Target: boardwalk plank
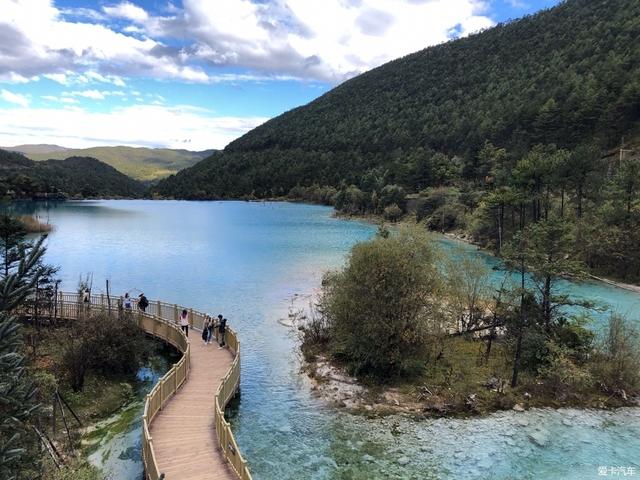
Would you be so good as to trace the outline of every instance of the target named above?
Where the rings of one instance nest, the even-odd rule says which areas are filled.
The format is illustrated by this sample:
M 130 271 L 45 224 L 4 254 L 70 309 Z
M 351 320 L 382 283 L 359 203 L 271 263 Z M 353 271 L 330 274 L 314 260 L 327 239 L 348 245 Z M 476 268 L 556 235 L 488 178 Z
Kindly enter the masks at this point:
M 219 384 L 231 365 L 233 358 L 231 352 L 226 349 L 220 349 L 214 344 L 206 346 L 198 339 L 191 338 L 191 367 L 188 380 L 169 401 L 151 424 L 151 435 L 160 472 L 166 473 L 166 480 L 220 480 L 236 478 L 229 466 L 224 459 L 217 442 L 214 419 L 214 396 Z

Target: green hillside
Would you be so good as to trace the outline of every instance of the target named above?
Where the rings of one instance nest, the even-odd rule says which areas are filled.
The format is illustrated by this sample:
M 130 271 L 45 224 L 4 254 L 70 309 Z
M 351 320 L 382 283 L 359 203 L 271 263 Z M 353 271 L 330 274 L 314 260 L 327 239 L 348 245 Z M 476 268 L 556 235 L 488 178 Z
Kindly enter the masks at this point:
M 23 145 L 15 147 L 10 149 L 23 153 L 33 160 L 63 159 L 71 157 L 90 157 L 95 158 L 111 166 L 130 177 L 143 182 L 153 182 L 176 173 L 195 164 L 212 153 L 211 150 L 200 152 L 184 150 L 124 147 L 126 146 L 108 147 L 96 147 L 84 149 L 69 149 L 52 145 Z
M 196 167 L 161 183 L 158 192 L 183 197 L 230 197 L 254 194 L 259 197 L 286 194 L 293 186 L 317 184 L 338 186 L 343 182 L 364 187 L 374 177 L 385 184 L 399 184 L 414 192 L 440 183 L 442 166 L 455 156 L 465 179 L 477 179 L 484 173 L 478 155 L 486 139 L 516 155 L 526 152 L 536 143 L 554 144 L 568 149 L 589 141 L 603 148 L 619 144 L 622 136 L 636 129 L 640 111 L 640 4 L 637 0 L 570 0 L 560 6 L 470 37 L 435 46 L 384 65 L 343 84 L 313 102 L 272 119 L 229 145 L 221 156 L 215 155 Z
M 145 186 L 121 173 L 112 167 L 96 159 L 87 157 L 73 157 L 63 160 L 48 160 L 40 162 L 32 161 L 19 153 L 0 150 L 0 195 L 7 195 L 17 198 L 28 198 L 41 197 L 45 195 L 55 196 L 88 197 L 119 197 L 134 198 L 143 196 L 147 190 Z

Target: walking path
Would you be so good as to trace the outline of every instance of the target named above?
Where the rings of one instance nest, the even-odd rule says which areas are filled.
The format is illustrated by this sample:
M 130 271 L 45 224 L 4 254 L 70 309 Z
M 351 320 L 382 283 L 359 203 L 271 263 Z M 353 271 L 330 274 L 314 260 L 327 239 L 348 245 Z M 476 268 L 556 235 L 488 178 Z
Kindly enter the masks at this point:
M 205 346 L 200 339 L 198 331 L 190 331 L 190 369 L 188 379 L 153 421 L 150 429 L 159 471 L 165 474 L 167 479 L 193 480 L 224 479 L 235 479 L 236 477 L 223 457 L 215 431 L 215 410 L 213 399 L 219 385 L 229 369 L 234 357 L 228 349 L 219 349 L 215 343 Z

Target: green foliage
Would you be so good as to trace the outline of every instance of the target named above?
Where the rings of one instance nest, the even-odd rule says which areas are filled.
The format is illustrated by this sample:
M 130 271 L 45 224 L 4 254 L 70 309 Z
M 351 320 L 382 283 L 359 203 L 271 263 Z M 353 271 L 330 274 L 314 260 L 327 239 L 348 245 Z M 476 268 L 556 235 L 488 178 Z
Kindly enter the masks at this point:
M 546 386 L 552 390 L 556 398 L 563 399 L 571 392 L 578 392 L 585 391 L 593 385 L 594 379 L 588 368 L 580 364 L 574 359 L 570 350 L 559 346 L 553 342 L 549 342 L 547 346 L 549 352 L 546 358 L 546 364 L 539 371 L 540 376 L 544 379 Z
M 83 389 L 85 377 L 90 369 L 103 375 L 118 375 L 135 373 L 147 352 L 144 334 L 138 327 L 133 319 L 126 315 L 121 318 L 115 315 L 108 315 L 103 313 L 76 320 L 66 329 L 59 331 L 59 342 L 63 349 L 61 366 L 62 374 L 66 376 L 72 389 L 76 391 Z
M 35 293 L 43 267 L 40 261 L 45 252 L 44 237 L 32 244 L 25 244 L 22 231 L 16 224 L 5 218 L 1 223 L 3 230 L 3 248 L 0 252 L 5 267 L 0 274 L 0 477 L 8 479 L 18 478 L 18 473 L 28 464 L 28 471 L 34 464 L 28 457 L 28 452 L 33 451 L 37 442 L 31 429 L 31 423 L 38 409 L 36 390 L 27 367 L 27 360 L 23 352 L 24 346 L 21 334 L 21 326 L 13 315 L 14 310 L 25 304 L 27 298 Z M 8 252 L 11 257 L 11 261 L 5 261 L 4 255 Z M 11 230 L 10 225 L 15 226 L 15 230 Z
M 434 248 L 423 232 L 403 228 L 399 233 L 358 244 L 351 250 L 346 268 L 337 273 L 326 283 L 320 309 L 327 317 L 330 327 L 330 349 L 336 359 L 342 362 L 355 374 L 372 377 L 378 381 L 387 381 L 394 377 L 412 375 L 421 371 L 430 355 L 430 337 L 438 333 L 438 308 L 433 298 L 439 288 Z
M 28 198 L 45 195 L 53 196 L 110 197 L 141 197 L 146 191 L 144 185 L 130 178 L 111 167 L 93 158 L 83 157 L 73 157 L 62 160 L 50 160 L 39 162 L 34 162 L 17 153 L 0 150 L 0 193 L 18 198 Z

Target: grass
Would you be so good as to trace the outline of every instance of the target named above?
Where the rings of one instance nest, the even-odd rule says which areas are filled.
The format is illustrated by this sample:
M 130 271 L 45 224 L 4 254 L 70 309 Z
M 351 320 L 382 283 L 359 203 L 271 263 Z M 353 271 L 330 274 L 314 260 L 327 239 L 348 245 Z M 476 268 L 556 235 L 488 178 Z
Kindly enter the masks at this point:
M 18 220 L 21 222 L 27 233 L 48 233 L 53 230 L 53 226 L 49 224 L 42 223 L 37 219 L 29 215 L 18 216 Z

